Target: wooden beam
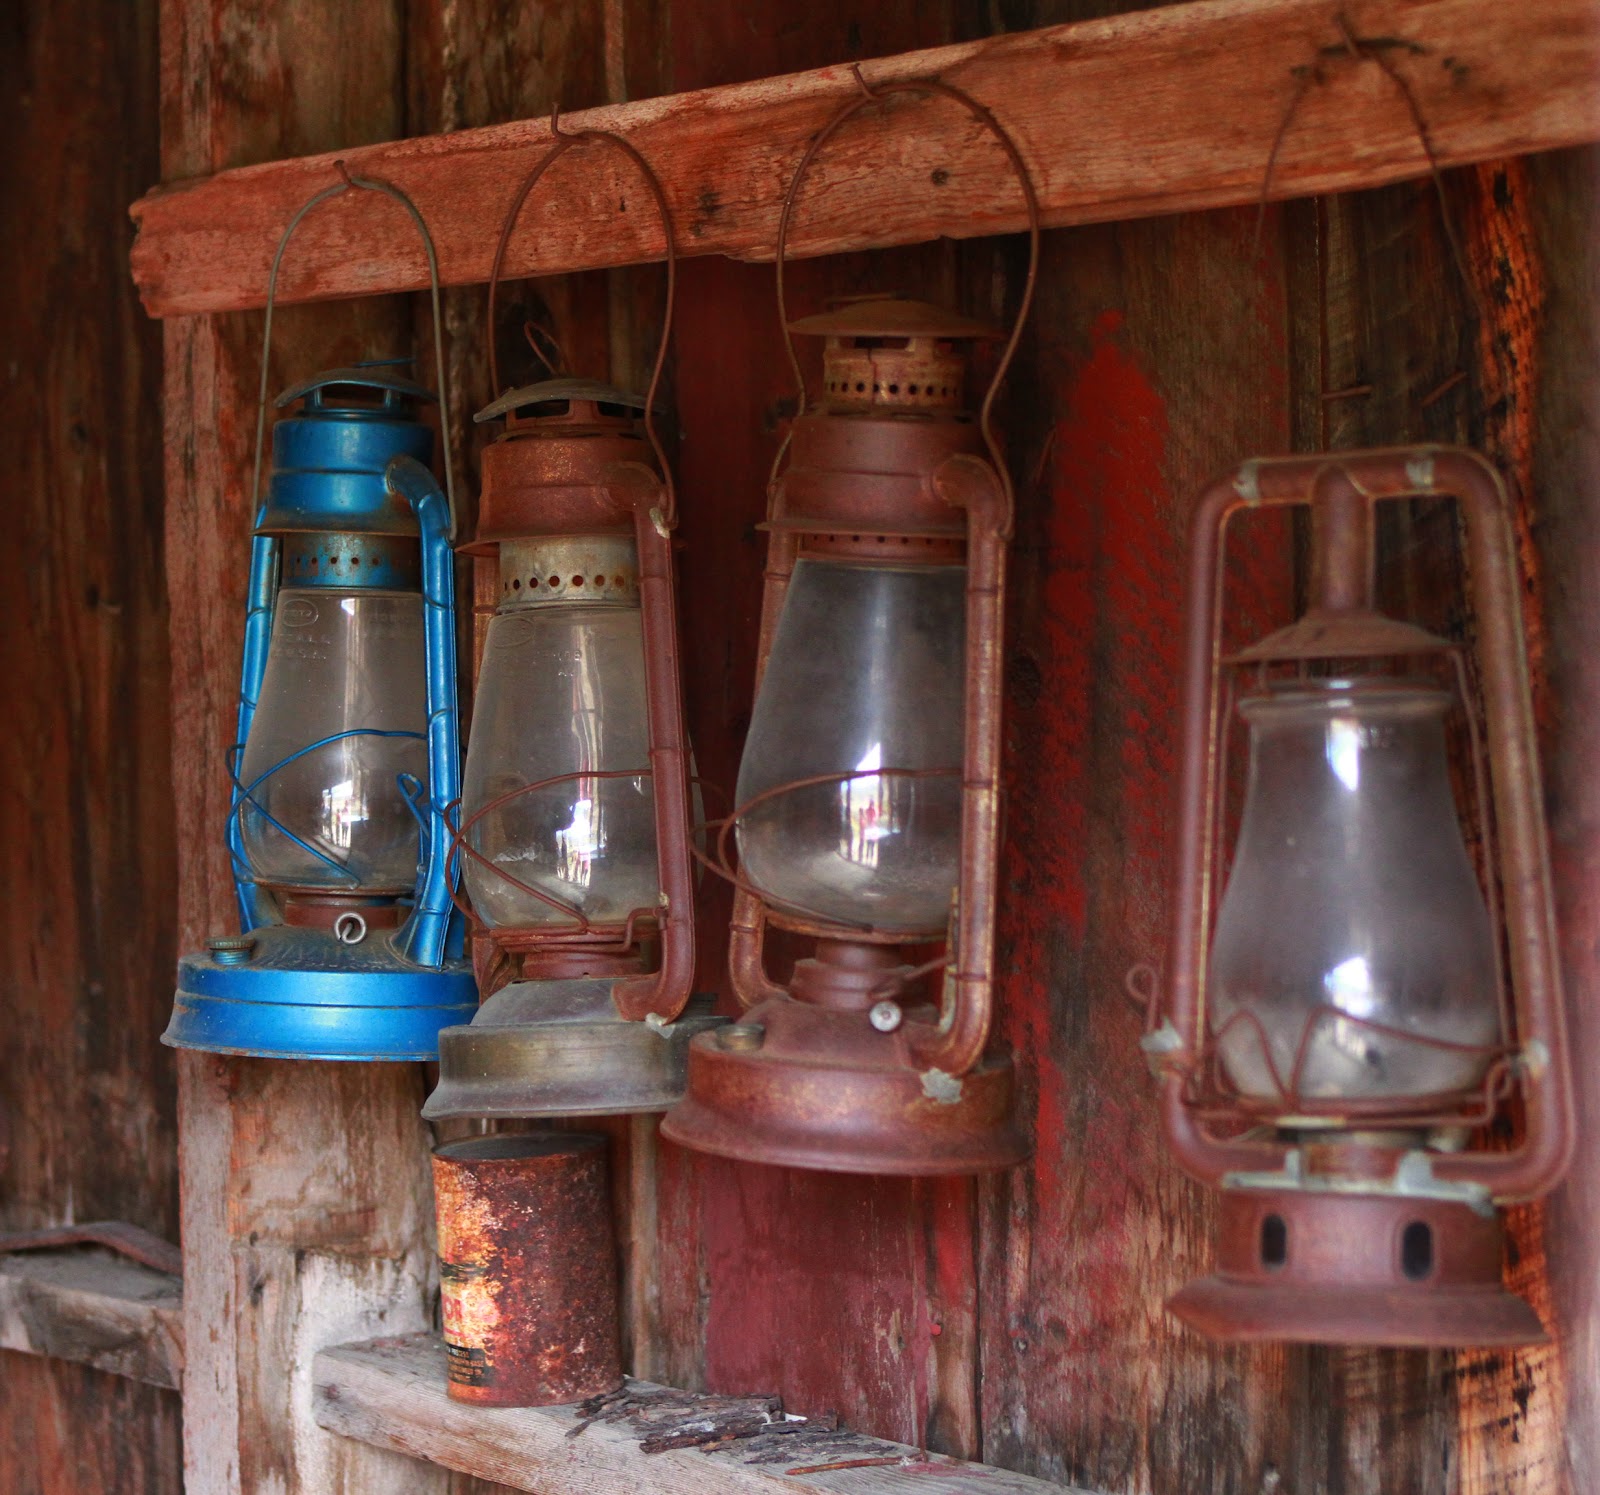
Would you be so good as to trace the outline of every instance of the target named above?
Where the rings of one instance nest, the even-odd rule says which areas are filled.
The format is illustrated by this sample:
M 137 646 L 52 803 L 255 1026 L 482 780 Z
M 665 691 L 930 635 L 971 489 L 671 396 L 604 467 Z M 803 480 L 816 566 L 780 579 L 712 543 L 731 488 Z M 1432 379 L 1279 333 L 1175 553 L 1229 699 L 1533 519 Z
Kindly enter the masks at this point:
M 647 1455 L 641 1448 L 641 1430 L 624 1422 L 595 1422 L 574 1435 L 579 1419 L 575 1407 L 484 1409 L 457 1403 L 447 1396 L 443 1346 L 430 1334 L 337 1347 L 318 1354 L 313 1371 L 315 1415 L 322 1427 L 352 1439 L 542 1495 L 600 1495 L 647 1490 L 659 1495 L 760 1495 L 781 1490 L 849 1492 L 853 1495 L 951 1495 L 980 1488 L 988 1495 L 1073 1495 L 1069 1488 L 1030 1477 L 926 1454 L 904 1445 L 852 1434 L 833 1435 L 832 1447 L 795 1434 L 792 1454 L 784 1441 L 778 1449 L 741 1439 L 711 1453 L 685 1447 Z M 663 1388 L 637 1381 L 629 1384 L 638 1393 L 660 1392 Z
M 1373 186 L 1426 173 L 1426 156 L 1401 89 L 1375 61 L 1345 48 L 1338 16 L 1403 76 L 1427 124 L 1437 161 L 1452 165 L 1600 139 L 1600 0 L 1193 0 L 1186 4 L 899 55 L 863 66 L 871 84 L 938 75 L 989 105 L 1015 136 L 1033 174 L 1047 226 L 1142 217 L 1255 201 L 1287 110 L 1308 76 L 1314 76 L 1277 151 L 1271 196 L 1287 197 Z M 315 191 L 338 180 L 335 162 L 404 187 L 432 225 L 446 284 L 486 281 L 501 213 L 550 138 L 549 122 L 533 120 L 247 167 L 156 190 L 134 205 L 133 272 L 148 311 L 157 317 L 261 306 L 273 254 L 288 217 Z M 848 68 L 832 68 L 583 111 L 567 117 L 565 126 L 623 133 L 660 172 L 676 221 L 680 253 L 770 258 L 784 186 L 810 136 L 858 87 Z M 995 145 L 951 103 L 897 102 L 884 125 L 848 127 L 819 159 L 791 239 L 795 256 L 1015 231 L 1025 225 L 1019 197 Z M 587 150 L 568 158 L 527 208 L 506 265 L 513 277 L 660 259 L 663 237 L 631 167 L 615 152 Z M 287 303 L 424 287 L 427 269 L 391 203 L 353 193 L 307 218 L 285 263 L 280 295 Z
M 0 1255 L 0 1348 L 76 1362 L 158 1386 L 177 1389 L 181 1384 L 183 1365 L 182 1280 L 101 1249 L 67 1248 Z

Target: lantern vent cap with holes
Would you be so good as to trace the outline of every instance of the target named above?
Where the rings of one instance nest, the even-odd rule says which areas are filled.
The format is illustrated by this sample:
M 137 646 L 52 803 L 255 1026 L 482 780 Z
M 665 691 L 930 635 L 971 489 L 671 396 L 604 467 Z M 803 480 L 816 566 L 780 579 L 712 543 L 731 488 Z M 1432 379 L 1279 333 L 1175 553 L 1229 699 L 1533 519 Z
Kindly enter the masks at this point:
M 1570 1076 L 1510 505 L 1498 474 L 1473 452 L 1422 447 L 1252 461 L 1209 487 L 1196 510 L 1189 581 L 1178 852 L 1171 969 L 1145 1045 L 1160 1079 L 1166 1140 L 1187 1172 L 1222 1191 L 1216 1274 L 1182 1289 L 1167 1305 L 1185 1323 L 1216 1338 L 1410 1346 L 1519 1345 L 1544 1338 L 1536 1313 L 1501 1284 L 1503 1233 L 1497 1206 L 1542 1195 L 1566 1172 L 1573 1136 Z M 1449 641 L 1373 608 L 1376 507 L 1423 497 L 1454 498 L 1463 518 L 1477 669 Z M 1309 507 L 1312 520 L 1312 605 L 1300 620 L 1246 649 L 1223 652 L 1222 587 L 1229 520 L 1264 508 Z M 1250 757 L 1232 862 L 1221 897 L 1220 827 L 1227 824 L 1227 746 L 1234 705 L 1250 732 Z M 1447 760 L 1446 716 L 1459 708 L 1482 872 L 1469 854 Z M 1501 1114 L 1515 1118 L 1509 1144 L 1486 1146 L 1487 1127 Z M 1260 677 L 1236 702 L 1230 671 Z
M 694 944 L 687 750 L 677 669 L 671 476 L 654 430 L 652 406 L 670 333 L 672 273 L 669 226 L 668 307 L 648 395 L 565 375 L 507 391 L 476 415 L 479 424 L 503 423 L 483 450 L 478 529 L 466 552 L 498 560 L 498 600 L 484 636 L 457 845 L 472 909 L 482 1005 L 472 1020 L 441 1033 L 439 1082 L 423 1109 L 426 1118 L 583 1116 L 663 1111 L 682 1094 L 689 1039 L 719 1024 L 707 999 L 690 999 Z M 502 254 L 527 193 L 556 156 L 578 142 L 609 142 L 634 156 L 621 138 L 589 131 L 562 137 L 530 173 L 503 226 L 489 291 L 491 327 Z

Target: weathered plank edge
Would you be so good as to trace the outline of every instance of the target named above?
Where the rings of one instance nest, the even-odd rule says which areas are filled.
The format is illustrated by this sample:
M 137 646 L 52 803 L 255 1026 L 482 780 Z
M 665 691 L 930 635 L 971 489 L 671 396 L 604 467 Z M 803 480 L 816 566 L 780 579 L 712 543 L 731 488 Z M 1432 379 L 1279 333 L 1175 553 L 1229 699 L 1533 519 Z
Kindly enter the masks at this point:
M 430 1334 L 328 1348 L 317 1356 L 313 1370 L 314 1415 L 322 1428 L 376 1446 L 541 1495 L 594 1495 L 609 1490 L 676 1495 L 747 1495 L 781 1489 L 835 1492 L 839 1495 L 889 1495 L 906 1490 L 921 1495 L 955 1495 L 978 1488 L 993 1495 L 1063 1495 L 1066 1487 L 1000 1469 L 930 1456 L 895 1442 L 880 1441 L 877 1456 L 905 1459 L 905 1464 L 787 1475 L 785 1462 L 752 1466 L 736 1448 L 707 1454 L 691 1448 L 646 1455 L 640 1451 L 638 1435 L 620 1424 L 593 1423 L 578 1437 L 566 1436 L 577 1420 L 574 1407 L 492 1409 L 471 1407 L 448 1398 L 443 1346 Z M 636 1381 L 640 1390 L 658 1389 Z
M 181 1387 L 183 1362 L 182 1280 L 99 1249 L 69 1248 L 0 1255 L 0 1348 L 81 1363 L 117 1375 L 172 1389 Z
M 1047 227 L 1162 214 L 1253 202 L 1300 73 L 1319 72 L 1279 145 L 1271 195 L 1280 198 L 1369 187 L 1424 174 L 1427 162 L 1405 103 L 1377 65 L 1339 54 L 1339 16 L 1361 37 L 1387 38 L 1385 54 L 1405 73 L 1442 166 L 1600 140 L 1600 0 L 1221 0 L 1188 3 L 873 60 L 864 70 L 874 85 L 938 74 L 995 107 L 1029 163 Z M 446 285 L 485 281 L 496 238 L 490 228 L 551 133 L 549 121 L 523 121 L 229 170 L 153 191 L 130 209 L 140 228 L 130 262 L 147 310 L 158 317 L 261 306 L 272 255 L 287 219 L 312 192 L 337 180 L 336 164 L 401 185 L 431 223 Z M 607 129 L 626 136 L 657 168 L 676 218 L 680 253 L 770 258 L 782 192 L 804 143 L 858 86 L 847 67 L 839 67 L 577 112 L 562 127 Z M 958 109 L 921 107 L 913 125 L 843 134 L 817 162 L 791 248 L 796 256 L 1014 231 L 1025 224 L 1014 184 L 997 167 L 994 148 Z M 616 152 L 574 152 L 561 166 L 563 208 L 513 240 L 505 270 L 517 276 L 638 263 L 663 255 L 654 215 L 613 212 L 635 183 Z M 393 205 L 358 194 L 304 221 L 279 289 L 284 303 L 415 289 L 427 285 L 421 254 L 390 222 Z M 895 162 L 925 162 L 935 151 L 941 190 L 910 194 Z

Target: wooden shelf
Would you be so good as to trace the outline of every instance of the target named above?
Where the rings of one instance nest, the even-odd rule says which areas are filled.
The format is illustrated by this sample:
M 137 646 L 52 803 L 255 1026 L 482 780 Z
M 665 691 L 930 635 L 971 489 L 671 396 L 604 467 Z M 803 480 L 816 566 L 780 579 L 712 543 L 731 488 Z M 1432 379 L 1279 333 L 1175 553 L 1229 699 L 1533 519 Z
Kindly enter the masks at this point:
M 102 1249 L 75 1247 L 0 1255 L 0 1348 L 68 1360 L 159 1386 L 175 1388 L 181 1384 L 183 1364 L 182 1280 Z
M 1425 174 L 1428 162 L 1404 97 L 1380 66 L 1346 48 L 1338 16 L 1404 75 L 1444 166 L 1600 140 L 1600 0 L 1193 0 L 1163 8 L 879 59 L 862 65 L 872 84 L 937 75 L 989 105 L 1013 133 L 1033 175 L 1047 227 L 1148 216 L 1254 202 L 1288 107 L 1309 69 L 1315 77 L 1279 147 L 1271 195 L 1282 198 L 1368 187 Z M 132 206 L 140 230 L 130 260 L 146 308 L 155 316 L 234 310 L 263 304 L 271 259 L 286 222 L 307 196 L 337 181 L 336 161 L 406 189 L 430 224 L 446 285 L 486 281 L 500 218 L 525 174 L 550 142 L 550 123 L 539 119 L 242 168 L 156 190 Z M 680 254 L 770 258 L 783 190 L 808 139 L 858 86 L 845 66 L 583 111 L 564 125 L 623 133 L 658 170 L 674 214 Z M 993 142 L 947 101 L 895 102 L 884 125 L 844 129 L 817 161 L 791 238 L 794 256 L 1017 231 L 1025 222 L 1019 194 Z M 510 277 L 651 261 L 663 256 L 663 236 L 631 166 L 612 150 L 572 151 L 527 206 L 505 268 Z M 419 289 L 428 284 L 422 254 L 393 202 L 357 192 L 307 218 L 285 263 L 279 297 L 290 302 Z
M 758 1455 L 737 1443 L 708 1454 L 688 1447 L 648 1455 L 640 1450 L 640 1431 L 625 1424 L 594 1422 L 579 1435 L 569 1436 L 579 1421 L 574 1408 L 484 1409 L 453 1402 L 447 1395 L 444 1348 L 431 1334 L 331 1348 L 317 1355 L 313 1372 L 315 1414 L 320 1426 L 353 1439 L 541 1495 L 602 1495 L 610 1491 L 659 1495 L 753 1495 L 781 1490 L 827 1491 L 845 1495 L 952 1495 L 979 1490 L 992 1495 L 1072 1495 L 1067 1487 L 993 1468 L 923 1454 L 906 1446 L 856 1435 L 833 1435 L 831 1445 L 794 1439 L 794 1449 L 769 1462 L 752 1462 Z M 792 1474 L 789 1470 L 828 1463 L 880 1458 L 897 1462 Z M 635 1381 L 631 1385 L 642 1392 L 662 1389 Z

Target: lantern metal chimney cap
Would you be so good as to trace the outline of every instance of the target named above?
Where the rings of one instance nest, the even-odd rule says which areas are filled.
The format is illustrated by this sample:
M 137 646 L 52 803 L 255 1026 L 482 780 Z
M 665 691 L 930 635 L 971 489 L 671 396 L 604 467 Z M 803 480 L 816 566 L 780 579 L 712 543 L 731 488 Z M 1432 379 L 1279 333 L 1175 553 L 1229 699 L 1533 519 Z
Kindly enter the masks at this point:
M 372 389 L 414 400 L 432 402 L 438 399 L 434 392 L 413 380 L 385 370 L 384 363 L 411 362 L 407 359 L 377 361 L 322 371 L 291 386 L 277 397 L 275 404 L 279 410 L 323 388 L 335 386 L 349 386 Z
M 944 339 L 998 340 L 1002 334 L 988 324 L 956 313 L 932 303 L 906 298 L 869 298 L 858 299 L 791 322 L 788 328 L 796 334 L 848 337 L 930 337 Z
M 485 423 L 530 405 L 562 402 L 617 406 L 642 411 L 646 405 L 646 397 L 597 380 L 563 377 L 511 390 L 474 415 L 474 423 Z

